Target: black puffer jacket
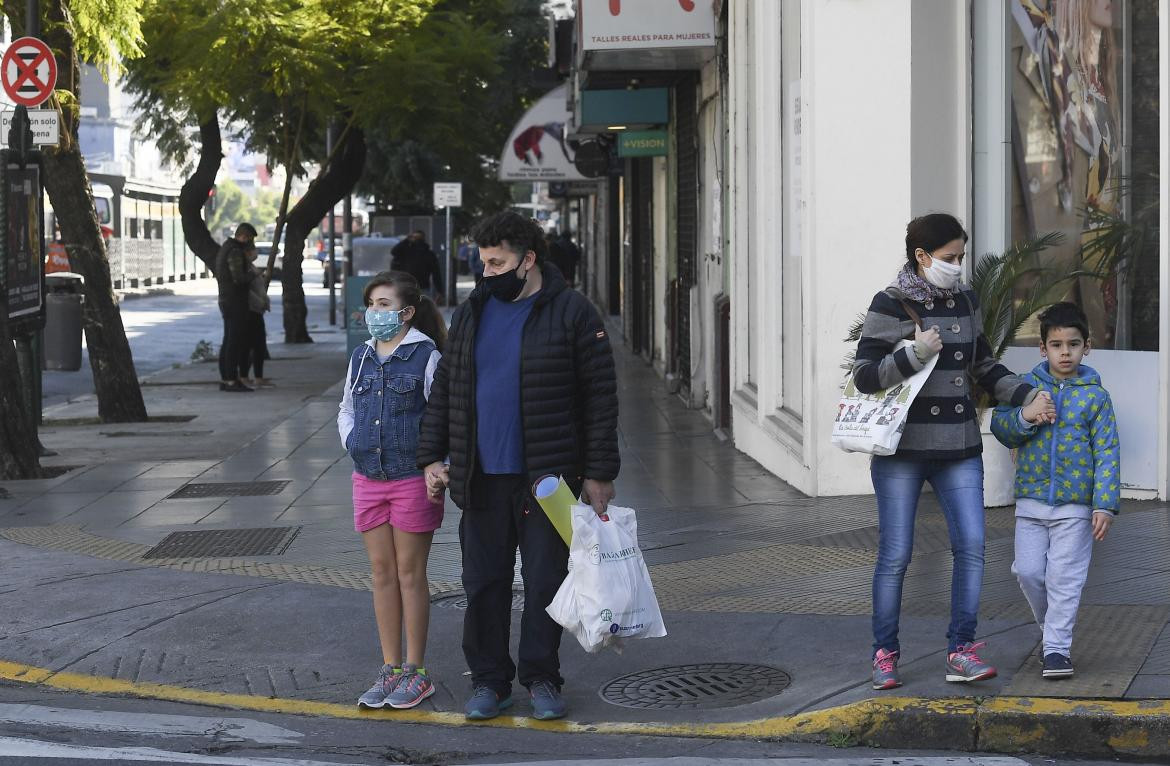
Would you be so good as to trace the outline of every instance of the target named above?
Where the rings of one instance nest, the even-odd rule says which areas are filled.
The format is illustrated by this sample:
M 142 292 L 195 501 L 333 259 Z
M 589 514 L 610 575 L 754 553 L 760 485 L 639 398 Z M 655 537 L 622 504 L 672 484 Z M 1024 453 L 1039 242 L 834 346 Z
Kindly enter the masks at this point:
M 584 478 L 607 481 L 616 479 L 620 465 L 617 435 L 618 398 L 612 349 L 600 315 L 584 295 L 568 287 L 557 267 L 546 263 L 541 266 L 543 283 L 524 328 L 521 350 L 520 394 L 527 477 L 530 483 L 547 474 L 561 474 L 577 493 Z M 452 500 L 463 510 L 469 508 L 471 480 L 476 462 L 475 347 L 477 328 L 488 293 L 481 284 L 454 314 L 443 356 L 436 373 L 422 423 L 417 458 L 419 468 L 450 457 L 450 488 Z

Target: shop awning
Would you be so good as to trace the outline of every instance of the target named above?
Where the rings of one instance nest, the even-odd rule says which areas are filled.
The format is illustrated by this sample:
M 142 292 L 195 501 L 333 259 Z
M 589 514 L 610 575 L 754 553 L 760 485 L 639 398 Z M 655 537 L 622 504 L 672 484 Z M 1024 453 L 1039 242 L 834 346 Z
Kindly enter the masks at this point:
M 584 72 L 608 70 L 696 70 L 714 57 L 716 50 L 716 4 L 709 0 L 577 0 L 578 68 Z

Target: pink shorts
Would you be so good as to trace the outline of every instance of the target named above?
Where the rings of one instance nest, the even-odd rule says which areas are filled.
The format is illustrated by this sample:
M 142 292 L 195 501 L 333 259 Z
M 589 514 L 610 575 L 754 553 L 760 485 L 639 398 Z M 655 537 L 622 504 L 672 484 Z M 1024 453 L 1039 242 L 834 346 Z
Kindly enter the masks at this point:
M 420 533 L 432 532 L 441 526 L 444 513 L 444 503 L 432 501 L 428 494 L 425 479 L 421 476 L 395 480 L 370 479 L 355 472 L 352 476 L 353 485 L 354 522 L 356 531 L 364 532 L 388 523 L 393 527 L 407 532 Z

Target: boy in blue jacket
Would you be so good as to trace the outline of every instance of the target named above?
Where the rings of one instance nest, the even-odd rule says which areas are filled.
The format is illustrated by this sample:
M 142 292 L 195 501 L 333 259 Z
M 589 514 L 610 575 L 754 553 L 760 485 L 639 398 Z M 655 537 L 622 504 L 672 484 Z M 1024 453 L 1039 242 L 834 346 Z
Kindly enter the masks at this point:
M 1097 372 L 1080 363 L 1091 347 L 1085 314 L 1072 303 L 1057 303 L 1041 313 L 1041 353 L 1046 359 L 1023 378 L 1050 395 L 1055 405 L 1055 415 L 1005 406 L 996 407 L 991 431 L 1004 446 L 1018 449 L 1015 485 L 1016 505 L 1015 559 L 1012 569 L 1043 633 L 1043 678 L 1063 678 L 1073 675 L 1070 650 L 1077 611 L 1090 564 L 1093 540 L 1103 541 L 1119 508 L 1120 488 L 1119 443 L 1113 406 Z

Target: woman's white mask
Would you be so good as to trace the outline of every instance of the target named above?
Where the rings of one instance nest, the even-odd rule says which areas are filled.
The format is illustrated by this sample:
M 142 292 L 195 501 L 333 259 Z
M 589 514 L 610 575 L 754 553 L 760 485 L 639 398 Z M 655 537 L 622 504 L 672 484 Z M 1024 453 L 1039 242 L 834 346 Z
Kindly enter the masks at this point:
M 958 282 L 962 272 L 961 265 L 948 263 L 930 255 L 931 259 L 931 265 L 923 270 L 924 276 L 930 283 L 943 290 L 953 289 Z

